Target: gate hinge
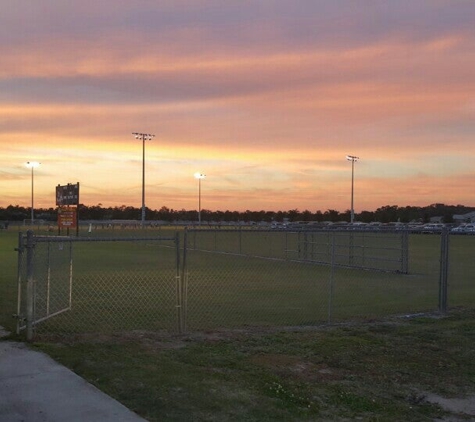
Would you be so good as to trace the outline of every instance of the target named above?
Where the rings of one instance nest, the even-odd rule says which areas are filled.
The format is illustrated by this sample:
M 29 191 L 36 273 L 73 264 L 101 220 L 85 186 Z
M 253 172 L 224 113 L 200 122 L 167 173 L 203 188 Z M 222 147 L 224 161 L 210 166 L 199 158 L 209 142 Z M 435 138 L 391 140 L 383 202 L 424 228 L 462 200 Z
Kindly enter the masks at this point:
M 12 317 L 18 320 L 22 321 L 26 321 L 26 317 L 21 314 L 12 314 Z

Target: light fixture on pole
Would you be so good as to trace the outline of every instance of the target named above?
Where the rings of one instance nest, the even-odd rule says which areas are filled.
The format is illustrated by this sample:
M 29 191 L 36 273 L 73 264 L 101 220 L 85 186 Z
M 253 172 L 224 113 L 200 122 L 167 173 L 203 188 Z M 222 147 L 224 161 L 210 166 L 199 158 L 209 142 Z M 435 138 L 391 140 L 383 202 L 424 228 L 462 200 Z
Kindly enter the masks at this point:
M 346 158 L 349 162 L 350 160 L 352 164 L 352 169 L 351 190 L 351 208 L 350 221 L 352 225 L 354 221 L 354 166 L 355 162 L 359 160 L 359 157 L 348 155 L 347 154 Z
M 142 198 L 141 221 L 141 225 L 143 229 L 145 222 L 145 140 L 151 140 L 156 136 L 152 134 L 140 133 L 132 133 L 135 137 L 135 139 L 141 139 L 143 144 L 142 153 Z
M 198 217 L 198 222 L 201 227 L 201 180 L 205 178 L 206 176 L 206 175 L 199 172 L 196 172 L 194 175 L 195 178 L 198 179 L 199 189 L 199 198 Z
M 38 167 L 41 163 L 34 161 L 28 161 L 25 165 L 29 168 L 31 168 L 31 223 L 29 224 L 33 225 L 34 219 L 34 169 Z

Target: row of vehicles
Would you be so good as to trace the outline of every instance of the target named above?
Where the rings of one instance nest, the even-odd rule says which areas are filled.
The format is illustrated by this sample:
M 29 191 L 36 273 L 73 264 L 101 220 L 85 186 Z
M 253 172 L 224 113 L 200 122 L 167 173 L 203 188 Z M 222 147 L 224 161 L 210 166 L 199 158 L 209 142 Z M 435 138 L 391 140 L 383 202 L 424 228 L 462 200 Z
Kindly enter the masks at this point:
M 454 226 L 455 225 L 446 225 L 441 223 L 439 224 L 428 224 L 423 226 L 420 230 L 421 233 L 438 233 L 447 228 L 450 232 L 452 234 L 468 235 L 475 234 L 475 223 L 466 223 Z
M 391 223 L 365 223 L 357 222 L 353 223 L 339 222 L 335 223 L 327 222 L 322 223 L 318 222 L 311 222 L 302 221 L 298 222 L 278 223 L 276 222 L 271 224 L 271 229 L 284 230 L 314 230 L 318 231 L 323 230 L 343 230 L 366 231 L 397 231 L 401 230 L 408 231 L 412 233 L 431 234 L 436 233 L 440 233 L 445 229 L 451 231 L 449 233 L 465 235 L 475 234 L 475 223 L 465 223 L 458 225 L 438 223 L 419 224 Z

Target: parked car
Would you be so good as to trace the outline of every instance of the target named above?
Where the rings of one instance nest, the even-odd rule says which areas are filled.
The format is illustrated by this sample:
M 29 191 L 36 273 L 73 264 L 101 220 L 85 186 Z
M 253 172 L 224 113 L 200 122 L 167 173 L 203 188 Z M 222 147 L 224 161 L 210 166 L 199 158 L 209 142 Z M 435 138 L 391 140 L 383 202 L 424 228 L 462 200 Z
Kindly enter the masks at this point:
M 441 232 L 444 227 L 444 224 L 440 223 L 430 223 L 432 224 L 427 224 L 423 226 L 421 232 L 426 234 L 439 233 Z
M 451 228 L 451 233 L 456 234 L 460 234 L 464 235 L 471 234 L 475 234 L 475 224 L 462 224 L 462 225 L 455 227 L 452 230 Z

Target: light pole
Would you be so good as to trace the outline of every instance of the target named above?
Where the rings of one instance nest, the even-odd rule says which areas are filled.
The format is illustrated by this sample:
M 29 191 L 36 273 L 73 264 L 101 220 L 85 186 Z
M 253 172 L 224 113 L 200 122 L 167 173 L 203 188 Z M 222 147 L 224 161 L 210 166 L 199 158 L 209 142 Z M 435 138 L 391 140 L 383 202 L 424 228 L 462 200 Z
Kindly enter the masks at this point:
M 41 163 L 34 161 L 29 161 L 26 163 L 26 167 L 31 168 L 31 223 L 29 224 L 33 225 L 34 219 L 34 169 L 38 167 Z
M 141 224 L 142 228 L 144 227 L 145 223 L 145 141 L 147 140 L 151 140 L 156 136 L 152 134 L 140 133 L 132 133 L 135 137 L 135 139 L 141 139 L 143 144 L 142 163 L 142 199 L 141 220 Z
M 206 175 L 199 172 L 196 172 L 194 175 L 195 178 L 198 179 L 199 191 L 199 198 L 198 217 L 198 221 L 200 227 L 201 225 L 201 180 L 205 178 L 206 176 Z
M 359 160 L 359 157 L 348 155 L 347 154 L 346 158 L 349 162 L 350 160 L 352 164 L 352 169 L 351 190 L 351 210 L 350 221 L 352 225 L 354 221 L 354 166 L 355 162 Z

